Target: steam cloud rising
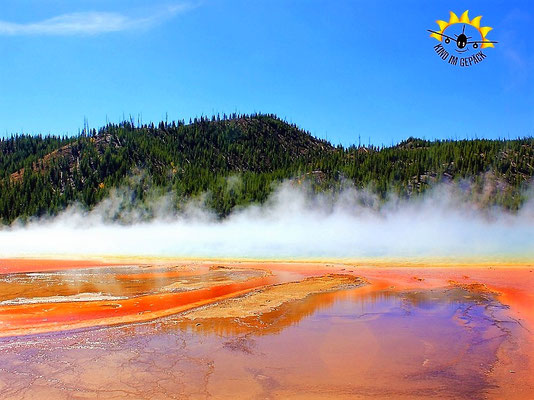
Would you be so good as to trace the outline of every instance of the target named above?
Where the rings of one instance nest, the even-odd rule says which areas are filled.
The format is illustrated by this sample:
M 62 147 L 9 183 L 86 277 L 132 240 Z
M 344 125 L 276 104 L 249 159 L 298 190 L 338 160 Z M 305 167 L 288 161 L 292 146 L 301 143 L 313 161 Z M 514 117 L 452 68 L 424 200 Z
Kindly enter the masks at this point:
M 405 201 L 394 199 L 380 205 L 376 198 L 370 193 L 349 188 L 337 194 L 310 195 L 309 190 L 286 183 L 281 185 L 263 206 L 255 205 L 235 211 L 224 220 L 219 220 L 204 207 L 190 203 L 180 215 L 169 211 L 168 198 L 164 197 L 154 200 L 150 206 L 154 216 L 150 221 L 143 220 L 136 210 L 129 210 L 127 225 L 109 220 L 125 203 L 124 193 L 116 192 L 89 213 L 73 206 L 54 219 L 41 219 L 24 225 L 18 224 L 0 229 L 0 257 L 55 255 L 67 256 L 84 255 L 106 256 L 110 255 L 196 257 L 203 258 L 328 259 L 395 259 L 424 260 L 430 258 L 444 258 L 453 260 L 500 261 L 534 261 L 534 201 L 528 201 L 516 215 L 497 209 L 483 210 L 455 195 L 453 189 L 438 186 L 425 196 Z

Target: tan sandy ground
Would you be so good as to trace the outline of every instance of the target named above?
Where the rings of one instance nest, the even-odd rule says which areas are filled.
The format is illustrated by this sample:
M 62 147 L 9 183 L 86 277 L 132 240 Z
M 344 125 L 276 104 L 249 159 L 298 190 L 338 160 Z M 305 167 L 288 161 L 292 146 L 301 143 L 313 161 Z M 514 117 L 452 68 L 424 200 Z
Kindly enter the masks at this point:
M 222 285 L 229 285 L 238 282 L 259 278 L 265 278 L 272 275 L 271 271 L 239 268 L 233 268 L 221 266 L 214 266 L 209 268 L 209 275 L 206 275 L 206 279 L 202 279 L 197 281 L 193 281 L 186 279 L 182 279 L 165 286 L 158 290 L 162 292 L 167 292 L 204 289 Z M 220 272 L 220 276 L 215 275 Z
M 264 288 L 258 289 L 241 297 L 229 299 L 218 303 L 195 309 L 185 314 L 183 318 L 194 319 L 221 318 L 242 318 L 265 313 L 273 310 L 286 303 L 304 299 L 309 295 L 323 293 L 345 289 L 354 288 L 367 283 L 366 281 L 359 277 L 341 274 L 330 274 L 322 276 L 308 278 L 298 282 L 291 282 L 268 286 Z

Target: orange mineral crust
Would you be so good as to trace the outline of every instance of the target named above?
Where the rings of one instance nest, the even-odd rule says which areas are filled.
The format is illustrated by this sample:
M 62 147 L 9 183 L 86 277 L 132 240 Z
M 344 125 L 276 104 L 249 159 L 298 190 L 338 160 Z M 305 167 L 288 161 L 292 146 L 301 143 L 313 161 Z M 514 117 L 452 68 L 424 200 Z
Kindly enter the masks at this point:
M 0 296 L 0 336 L 19 335 L 144 321 L 173 314 L 231 296 L 243 294 L 252 289 L 274 283 L 275 278 L 260 270 L 250 270 L 197 267 L 186 269 L 182 267 L 107 267 L 98 269 L 77 269 L 66 272 L 61 270 L 42 273 L 35 272 L 4 275 L 0 280 L 0 288 L 6 288 Z
M 534 274 L 530 266 L 373 266 L 347 262 L 221 261 L 150 259 L 60 261 L 56 260 L 0 260 L 0 349 L 4 358 L 0 375 L 0 389 L 3 399 L 42 398 L 276 398 L 397 398 L 534 399 Z

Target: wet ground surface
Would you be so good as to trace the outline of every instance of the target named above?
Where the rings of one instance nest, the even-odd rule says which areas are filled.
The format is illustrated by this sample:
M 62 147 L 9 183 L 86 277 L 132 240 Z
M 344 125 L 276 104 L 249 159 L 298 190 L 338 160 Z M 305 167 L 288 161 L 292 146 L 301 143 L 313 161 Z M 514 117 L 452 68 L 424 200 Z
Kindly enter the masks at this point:
M 143 322 L 135 321 L 113 326 L 4 337 L 0 339 L 0 399 L 104 399 L 307 398 L 459 398 L 471 399 L 500 398 L 533 398 L 532 371 L 532 335 L 527 314 L 514 313 L 514 298 L 520 297 L 519 305 L 527 301 L 522 286 L 529 287 L 530 272 L 526 271 L 514 278 L 512 273 L 469 271 L 429 271 L 416 275 L 410 270 L 384 272 L 339 267 L 339 273 L 363 276 L 368 283 L 364 286 L 309 295 L 303 299 L 287 302 L 272 310 L 242 317 L 188 319 L 182 312 Z M 131 300 L 156 295 L 177 295 L 272 278 L 278 284 L 324 274 L 325 269 L 269 265 L 269 274 L 241 265 L 234 271 L 221 266 L 193 265 L 179 268 L 169 267 L 147 268 L 131 267 L 76 271 L 67 276 L 18 274 L 6 275 L 0 280 L 0 320 L 18 307 L 39 307 L 41 313 L 52 307 L 59 306 L 63 315 L 70 315 L 67 305 L 90 309 L 98 301 L 84 298 L 65 303 L 50 302 L 50 296 L 73 296 L 85 293 L 116 297 L 105 301 L 123 304 L 125 296 Z M 499 279 L 503 285 L 517 278 L 516 293 L 502 286 L 499 292 L 494 290 Z M 76 290 L 76 274 L 84 276 L 85 282 Z M 237 301 L 252 292 L 238 294 Z
M 192 265 L 188 266 L 126 266 L 105 268 L 77 269 L 64 271 L 28 272 L 0 275 L 0 336 L 11 336 L 32 333 L 40 333 L 87 327 L 144 321 L 176 313 L 192 307 L 273 283 L 279 281 L 263 270 L 234 268 L 228 269 L 223 266 Z

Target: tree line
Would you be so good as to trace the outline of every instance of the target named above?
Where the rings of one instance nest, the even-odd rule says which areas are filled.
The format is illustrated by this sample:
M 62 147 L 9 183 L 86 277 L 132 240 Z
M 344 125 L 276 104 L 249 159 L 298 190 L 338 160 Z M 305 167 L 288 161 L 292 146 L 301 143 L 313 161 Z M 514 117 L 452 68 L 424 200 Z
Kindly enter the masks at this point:
M 483 202 L 483 206 L 499 205 L 513 211 L 518 209 L 524 200 L 524 192 L 534 173 L 534 138 L 510 140 L 426 140 L 410 138 L 394 146 L 335 146 L 271 114 L 233 115 L 194 118 L 190 121 L 163 121 L 158 124 L 135 124 L 132 119 L 118 124 L 109 124 L 99 129 L 85 129 L 74 137 L 16 135 L 0 140 L 0 220 L 7 225 L 16 219 L 56 214 L 71 204 L 78 203 L 89 209 L 104 199 L 114 187 L 130 186 L 132 204 L 142 204 L 149 192 L 173 193 L 177 210 L 187 199 L 204 194 L 206 203 L 222 217 L 228 215 L 235 207 L 265 201 L 277 183 L 292 178 L 295 184 L 307 180 L 314 191 L 333 190 L 349 182 L 360 188 L 369 188 L 384 199 L 391 193 L 403 198 L 418 195 L 437 182 L 469 183 L 469 190 Z M 143 179 L 131 179 L 141 175 Z

